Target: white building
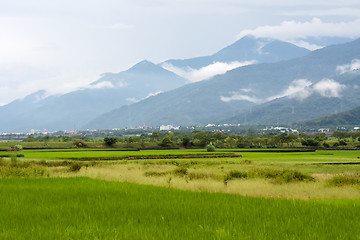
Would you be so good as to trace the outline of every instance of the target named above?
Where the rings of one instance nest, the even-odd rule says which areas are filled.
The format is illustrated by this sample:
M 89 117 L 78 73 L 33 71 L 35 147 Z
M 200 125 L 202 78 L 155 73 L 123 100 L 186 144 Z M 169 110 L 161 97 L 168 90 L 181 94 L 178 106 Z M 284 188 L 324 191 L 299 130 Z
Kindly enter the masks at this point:
M 180 127 L 178 126 L 179 127 L 175 127 L 171 125 L 161 125 L 160 127 L 160 131 L 168 131 L 173 129 L 174 130 L 179 130 Z

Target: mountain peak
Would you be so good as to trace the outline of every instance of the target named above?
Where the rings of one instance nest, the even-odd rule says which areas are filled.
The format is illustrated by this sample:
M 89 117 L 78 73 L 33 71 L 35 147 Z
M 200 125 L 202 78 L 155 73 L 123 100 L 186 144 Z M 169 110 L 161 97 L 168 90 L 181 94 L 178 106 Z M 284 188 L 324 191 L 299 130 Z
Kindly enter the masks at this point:
M 157 71 L 162 68 L 153 63 L 147 60 L 143 60 L 133 66 L 127 71 L 130 72 L 142 72 Z

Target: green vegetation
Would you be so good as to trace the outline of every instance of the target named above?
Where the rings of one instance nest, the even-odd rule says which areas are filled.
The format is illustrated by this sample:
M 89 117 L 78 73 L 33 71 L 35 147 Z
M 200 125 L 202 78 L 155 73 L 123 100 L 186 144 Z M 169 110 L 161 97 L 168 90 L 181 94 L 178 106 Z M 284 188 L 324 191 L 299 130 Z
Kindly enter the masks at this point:
M 116 148 L 153 149 L 193 148 L 206 148 L 211 151 L 220 148 L 241 148 L 264 149 L 297 147 L 318 148 L 332 148 L 355 147 L 360 146 L 360 132 L 345 132 L 335 131 L 330 135 L 323 133 L 316 133 L 312 135 L 302 133 L 298 134 L 290 133 L 268 133 L 247 131 L 249 132 L 243 135 L 235 134 L 219 131 L 204 131 L 182 132 L 179 131 L 175 132 L 154 132 L 146 134 L 136 135 L 114 135 L 103 137 L 96 137 L 96 133 L 94 137 L 88 137 L 80 135 L 76 136 L 48 136 L 50 135 L 36 137 L 30 136 L 20 144 L 24 148 L 86 148 L 103 148 L 107 147 Z M 20 145 L 19 142 L 0 142 L 0 149 L 15 150 L 14 147 Z
M 329 180 L 329 184 L 335 186 L 342 187 L 340 186 L 355 185 L 360 185 L 360 175 L 358 174 L 354 175 L 342 175 L 336 176 Z
M 105 145 L 110 146 L 112 146 L 118 141 L 117 138 L 113 137 L 105 137 L 104 139 Z
M 77 148 L 64 149 L 28 149 L 15 152 L 5 150 L 0 157 L 0 239 L 167 239 L 352 239 L 360 234 L 359 226 L 360 170 L 360 150 L 328 150 L 298 151 L 302 149 L 261 148 L 237 149 L 224 149 L 218 148 L 213 152 L 208 152 L 206 148 L 200 149 L 182 149 L 148 150 L 109 148 Z M 316 140 L 323 141 L 323 135 L 318 135 Z M 339 137 L 338 141 L 347 139 Z
M 7 239 L 326 239 L 356 239 L 360 234 L 360 206 L 358 200 L 334 201 L 312 200 L 308 201 L 254 198 L 220 194 L 183 191 L 173 189 L 122 183 L 102 181 L 85 178 L 56 178 L 52 179 L 0 179 L 0 186 L 0 239 Z

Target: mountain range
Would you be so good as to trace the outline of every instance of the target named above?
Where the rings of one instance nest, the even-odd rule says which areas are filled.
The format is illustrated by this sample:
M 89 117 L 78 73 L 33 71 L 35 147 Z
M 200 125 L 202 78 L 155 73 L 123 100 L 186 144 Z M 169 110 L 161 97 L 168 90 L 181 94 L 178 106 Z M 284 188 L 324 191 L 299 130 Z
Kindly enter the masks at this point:
M 11 131 L 27 132 L 31 129 L 68 130 L 72 130 L 80 128 L 91 119 L 106 112 L 118 107 L 136 102 L 146 98 L 181 86 L 185 84 L 186 80 L 148 61 L 142 61 L 126 71 L 118 73 L 106 73 L 102 75 L 100 79 L 92 83 L 85 88 L 61 95 L 47 96 L 45 91 L 39 91 L 24 98 L 16 100 L 7 105 L 0 107 L 0 116 L 5 116 L 0 118 L 0 131 L 6 132 Z
M 81 89 L 62 95 L 47 96 L 46 91 L 40 91 L 0 107 L 0 132 L 18 131 L 25 132 L 32 129 L 67 130 L 88 128 L 95 129 L 127 128 L 141 126 L 158 126 L 163 124 L 182 125 L 180 126 L 214 123 L 239 123 L 243 124 L 264 123 L 288 123 L 320 117 L 336 112 L 348 110 L 360 105 L 358 90 L 359 75 L 354 67 L 360 64 L 360 39 L 348 43 L 329 46 L 312 52 L 289 43 L 270 39 L 262 39 L 247 36 L 210 56 L 179 60 L 168 60 L 159 64 L 155 64 L 145 60 L 123 72 L 102 74 L 100 79 Z M 221 72 L 212 72 L 206 80 L 192 83 L 190 78 L 185 79 L 187 75 L 178 76 L 174 70 L 191 71 L 203 71 L 220 62 L 226 64 L 246 62 L 249 64 L 236 64 L 231 68 Z
M 275 62 L 304 56 L 310 52 L 309 50 L 290 43 L 272 39 L 264 38 L 256 38 L 250 35 L 244 37 L 232 44 L 209 56 L 205 56 L 187 59 L 170 59 L 160 64 L 164 66 L 170 65 L 185 69 L 199 69 L 210 65 L 216 62 L 251 62 L 263 63 L 268 62 Z
M 357 86 L 360 77 L 353 70 L 360 62 L 360 39 L 348 43 L 330 46 L 314 51 L 303 57 L 272 63 L 256 64 L 237 68 L 222 75 L 218 75 L 208 80 L 194 83 L 158 95 L 140 102 L 111 111 L 93 120 L 85 126 L 92 128 L 121 128 L 145 125 L 150 126 L 158 126 L 162 124 L 184 125 L 199 125 L 218 122 L 251 124 L 256 123 L 274 124 L 279 123 L 288 123 L 320 117 L 342 110 L 347 110 L 360 105 L 359 90 Z

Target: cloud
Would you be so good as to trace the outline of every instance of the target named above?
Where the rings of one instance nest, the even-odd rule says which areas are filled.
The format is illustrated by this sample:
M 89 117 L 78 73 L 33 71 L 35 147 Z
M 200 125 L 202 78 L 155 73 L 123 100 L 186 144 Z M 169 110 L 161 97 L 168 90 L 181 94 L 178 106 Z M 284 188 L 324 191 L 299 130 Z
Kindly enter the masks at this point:
M 111 88 L 115 88 L 115 87 L 111 82 L 107 81 L 103 81 L 98 83 L 97 84 L 85 86 L 87 87 L 84 88 L 89 89 L 96 89 Z
M 337 71 L 341 74 L 343 74 L 347 72 L 350 72 L 355 70 L 360 69 L 360 59 L 353 59 L 351 63 L 343 65 L 340 65 L 336 67 L 336 71 Z
M 302 100 L 310 96 L 311 95 L 311 91 L 309 88 L 312 84 L 312 82 L 306 79 L 297 79 L 299 80 L 294 80 L 289 86 L 289 87 L 280 94 L 275 96 L 272 96 L 266 99 L 266 101 L 270 101 L 275 99 L 278 98 L 285 97 L 287 96 L 291 98 L 295 98 L 301 100 Z
M 325 46 L 322 46 L 310 43 L 303 40 L 287 40 L 293 44 L 298 46 L 301 47 L 305 48 L 312 51 L 323 47 Z
M 305 40 L 309 37 L 347 37 L 354 38 L 360 36 L 360 18 L 352 21 L 335 23 L 328 22 L 324 22 L 318 18 L 314 18 L 310 21 L 301 22 L 293 21 L 284 21 L 278 25 L 273 26 L 269 25 L 261 26 L 254 29 L 247 29 L 240 32 L 237 36 L 239 39 L 247 35 L 252 35 L 256 37 L 267 38 L 273 38 L 285 41 L 289 41 L 295 44 L 301 44 L 306 47 Z M 316 46 L 311 47 L 312 48 Z
M 244 93 L 249 93 L 253 92 L 253 90 L 249 88 L 239 90 L 243 93 L 237 92 L 232 92 L 230 97 L 221 96 L 220 99 L 221 101 L 226 102 L 242 100 L 251 102 L 256 103 L 262 103 L 263 101 L 254 96 L 251 96 L 243 94 Z
M 241 92 L 233 92 L 230 97 L 222 96 L 220 98 L 221 101 L 226 102 L 234 101 L 243 100 L 251 102 L 258 104 L 271 101 L 275 99 L 286 97 L 290 98 L 294 98 L 298 100 L 303 100 L 307 98 L 314 93 L 318 93 L 325 97 L 341 97 L 341 92 L 347 87 L 344 85 L 339 83 L 334 80 L 325 78 L 313 85 L 312 82 L 306 79 L 299 79 L 292 81 L 290 85 L 280 94 L 263 99 L 258 98 L 255 96 L 251 96 L 245 93 L 254 92 L 250 89 L 242 89 Z
M 127 98 L 126 101 L 128 101 L 130 103 L 135 103 L 149 98 L 157 95 L 162 93 L 164 92 L 160 90 L 160 91 L 153 93 L 149 93 L 146 97 L 139 99 L 133 98 L 135 97 L 129 98 Z
M 319 17 L 324 16 L 344 16 L 348 17 L 351 16 L 360 17 L 360 11 L 359 9 L 349 8 L 333 8 L 331 9 L 321 9 L 301 11 L 292 11 L 284 12 L 283 15 L 288 16 L 315 16 Z
M 224 102 L 228 102 L 236 100 L 243 100 L 255 103 L 261 103 L 261 100 L 257 99 L 256 97 L 252 97 L 247 95 L 237 94 L 235 94 L 230 97 L 226 97 L 222 96 L 221 95 L 220 100 Z
M 320 81 L 313 86 L 314 91 L 318 92 L 321 95 L 327 97 L 341 97 L 340 92 L 346 88 L 346 86 L 335 81 L 334 80 L 325 78 Z
M 247 65 L 253 64 L 257 61 L 252 60 L 251 61 L 247 61 L 241 62 L 236 61 L 228 63 L 222 62 L 214 62 L 214 63 L 204 67 L 197 69 L 188 68 L 184 69 L 179 67 L 174 66 L 171 64 L 166 63 L 162 65 L 163 68 L 167 70 L 171 71 L 178 75 L 187 79 L 191 82 L 196 82 L 208 79 L 214 76 L 219 74 L 223 74 L 233 69 Z

